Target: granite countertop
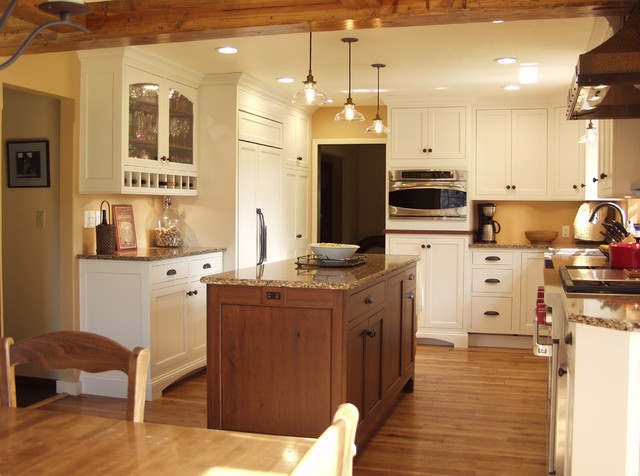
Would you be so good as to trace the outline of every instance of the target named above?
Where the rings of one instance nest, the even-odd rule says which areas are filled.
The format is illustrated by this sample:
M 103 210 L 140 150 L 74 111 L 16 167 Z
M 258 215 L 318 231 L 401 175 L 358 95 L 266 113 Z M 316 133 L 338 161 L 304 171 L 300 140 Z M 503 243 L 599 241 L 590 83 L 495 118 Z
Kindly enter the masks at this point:
M 109 260 L 130 261 L 153 261 L 186 257 L 217 252 L 221 252 L 226 251 L 226 248 L 218 247 L 185 247 L 171 248 L 151 247 L 149 248 L 139 248 L 134 250 L 118 251 L 112 254 L 103 254 L 99 255 L 94 253 L 77 255 L 79 259 Z
M 278 287 L 347 290 L 354 288 L 419 260 L 418 256 L 366 254 L 366 263 L 347 268 L 329 268 L 310 266 L 297 267 L 295 259 L 286 260 L 202 277 L 201 282 L 208 284 L 257 286 L 271 286 Z
M 488 248 L 495 249 L 535 249 L 543 251 L 549 249 L 552 245 L 536 244 L 521 242 L 512 242 L 506 243 L 502 242 L 498 243 L 474 242 L 471 242 L 469 246 L 470 249 L 484 249 Z
M 547 301 L 547 293 L 561 293 L 569 322 L 581 323 L 587 325 L 624 331 L 640 332 L 640 295 L 614 295 L 604 294 L 570 293 L 564 292 L 558 270 L 562 266 L 578 265 L 595 266 L 609 266 L 608 260 L 600 252 L 585 252 L 584 248 L 573 248 L 571 249 L 555 249 L 550 251 L 554 267 L 553 269 L 545 269 L 545 301 Z

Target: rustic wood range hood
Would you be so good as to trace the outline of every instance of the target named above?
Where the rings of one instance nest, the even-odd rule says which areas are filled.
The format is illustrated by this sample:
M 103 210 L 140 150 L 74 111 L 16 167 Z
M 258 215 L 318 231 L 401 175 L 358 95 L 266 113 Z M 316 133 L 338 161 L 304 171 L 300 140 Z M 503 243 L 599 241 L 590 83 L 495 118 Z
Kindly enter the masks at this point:
M 623 26 L 610 38 L 599 46 L 579 56 L 576 72 L 569 94 L 567 119 L 609 119 L 640 118 L 640 6 L 636 6 L 630 14 Z

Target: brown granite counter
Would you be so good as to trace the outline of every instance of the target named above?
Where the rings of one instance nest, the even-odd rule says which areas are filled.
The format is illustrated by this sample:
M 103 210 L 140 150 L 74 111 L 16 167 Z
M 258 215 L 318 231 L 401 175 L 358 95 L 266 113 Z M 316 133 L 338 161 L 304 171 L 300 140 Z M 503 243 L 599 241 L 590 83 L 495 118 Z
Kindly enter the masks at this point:
M 311 266 L 297 267 L 295 259 L 286 260 L 202 277 L 201 282 L 210 284 L 287 287 L 292 288 L 351 289 L 366 283 L 392 271 L 403 267 L 419 260 L 419 256 L 386 255 L 366 254 L 367 261 L 363 264 L 348 268 L 327 268 Z
M 608 266 L 608 259 L 596 250 L 589 250 L 577 249 L 556 249 L 550 251 L 554 267 L 553 269 L 545 269 L 545 302 L 549 293 L 561 294 L 569 321 L 593 326 L 618 330 L 640 332 L 640 295 L 615 295 L 603 294 L 569 293 L 564 292 L 558 272 L 561 266 L 579 265 L 596 266 Z
M 139 248 L 135 250 L 117 251 L 111 254 L 98 255 L 94 253 L 77 255 L 79 259 L 110 260 L 133 261 L 153 261 L 186 257 L 217 252 L 221 252 L 226 251 L 226 248 L 218 247 L 185 247 L 171 248 L 152 247 L 148 248 Z
M 491 243 L 473 242 L 469 244 L 469 249 L 484 249 L 488 248 L 493 249 L 534 249 L 544 251 L 549 249 L 550 245 L 533 244 L 529 243 L 522 242 L 504 243 Z

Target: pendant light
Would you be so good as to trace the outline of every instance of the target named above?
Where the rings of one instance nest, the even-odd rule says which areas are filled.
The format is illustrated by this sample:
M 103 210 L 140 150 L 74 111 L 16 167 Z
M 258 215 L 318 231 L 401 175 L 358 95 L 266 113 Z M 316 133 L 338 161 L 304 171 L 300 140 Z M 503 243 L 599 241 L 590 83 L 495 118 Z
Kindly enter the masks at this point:
M 310 105 L 321 105 L 329 102 L 324 94 L 316 89 L 317 82 L 314 79 L 311 68 L 312 48 L 312 31 L 309 34 L 309 73 L 305 82 L 303 82 L 304 86 L 303 90 L 295 94 L 291 102 L 295 104 Z
M 379 111 L 380 80 L 379 79 L 380 68 L 383 68 L 387 65 L 381 64 L 372 64 L 371 66 L 377 69 L 377 108 L 376 115 L 374 119 L 372 124 L 367 128 L 365 132 L 368 133 L 385 134 L 389 133 L 389 128 L 384 125 L 380 116 Z
M 591 120 L 589 120 L 589 122 L 586 128 L 585 134 L 578 139 L 578 143 L 587 143 L 594 142 L 597 138 L 597 131 Z
M 352 102 L 351 93 L 351 44 L 359 40 L 355 38 L 343 38 L 341 41 L 349 44 L 349 72 L 348 97 L 343 110 L 335 116 L 335 121 L 345 121 L 349 122 L 360 121 L 364 121 L 364 117 L 362 113 L 358 112 L 355 108 L 355 104 Z

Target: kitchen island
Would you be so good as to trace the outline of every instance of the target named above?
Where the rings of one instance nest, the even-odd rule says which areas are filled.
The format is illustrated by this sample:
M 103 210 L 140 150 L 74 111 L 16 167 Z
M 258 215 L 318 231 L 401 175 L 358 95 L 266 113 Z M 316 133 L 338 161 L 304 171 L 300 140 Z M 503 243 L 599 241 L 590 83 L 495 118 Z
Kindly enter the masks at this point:
M 559 395 L 556 410 L 558 428 L 556 432 L 561 454 L 566 448 L 566 455 L 556 460 L 556 474 L 588 476 L 607 474 L 638 476 L 640 469 L 640 413 L 638 405 L 640 398 L 640 294 L 584 293 L 565 292 L 559 272 L 560 267 L 609 267 L 609 262 L 602 254 L 592 250 L 551 250 L 552 266 L 545 269 L 545 303 L 551 307 L 554 328 L 559 325 L 561 332 L 555 338 L 558 342 L 558 367 L 556 380 Z
M 365 255 L 366 262 L 353 267 L 339 268 L 297 266 L 296 260 L 287 260 L 200 278 L 207 286 L 207 310 L 208 428 L 298 436 L 317 437 L 330 424 L 333 413 L 339 404 L 349 401 L 358 407 L 361 419 L 356 438 L 359 446 L 368 440 L 401 395 L 401 390 L 413 391 L 416 319 L 414 303 L 416 256 Z

